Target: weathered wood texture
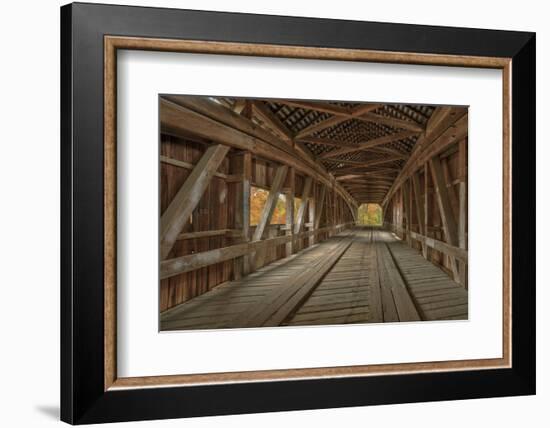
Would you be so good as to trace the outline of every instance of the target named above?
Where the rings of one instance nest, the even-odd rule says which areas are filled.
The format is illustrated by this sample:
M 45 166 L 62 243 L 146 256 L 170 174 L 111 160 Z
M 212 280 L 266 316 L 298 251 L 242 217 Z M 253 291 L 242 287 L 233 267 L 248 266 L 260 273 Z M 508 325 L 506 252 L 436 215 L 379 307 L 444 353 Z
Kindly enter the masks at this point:
M 162 313 L 161 318 L 161 330 L 232 328 L 287 325 L 314 325 L 454 319 L 467 319 L 468 292 L 455 283 L 443 272 L 403 243 L 396 240 L 391 233 L 380 229 L 356 228 L 352 232 L 346 231 L 295 255 L 275 262 L 240 280 L 226 283 L 205 294 Z
M 174 265 L 173 261 L 181 257 L 203 254 L 204 260 L 220 260 L 214 263 L 200 263 L 200 267 L 192 270 L 183 269 L 180 273 L 165 278 L 161 273 L 160 292 L 160 310 L 162 311 L 200 295 L 223 283 L 246 275 L 250 271 L 249 260 L 250 251 L 243 252 L 239 257 L 228 257 L 226 248 L 246 244 L 254 235 L 256 227 L 249 224 L 249 207 L 250 185 L 270 189 L 273 185 L 278 165 L 244 151 L 230 151 L 214 173 L 197 204 L 177 236 L 169 256 L 169 264 Z M 200 161 L 210 144 L 200 139 L 182 138 L 161 134 L 160 178 L 161 182 L 160 213 L 165 212 L 194 169 Z M 317 231 L 302 228 L 302 235 L 293 237 L 293 229 L 282 225 L 265 224 L 263 239 L 286 238 L 274 245 L 269 243 L 255 266 L 259 268 L 287 256 L 287 249 L 297 242 L 300 248 L 306 248 L 311 236 L 315 236 L 316 242 L 327 239 L 332 232 L 329 226 L 350 223 L 354 220 L 347 209 L 341 216 L 328 219 L 326 215 L 320 218 Z M 284 194 L 290 194 L 290 176 L 295 181 L 294 196 L 302 198 L 307 177 L 295 173 L 290 167 L 280 191 Z M 336 198 L 342 206 L 347 205 L 337 193 Z M 307 214 L 304 224 L 308 223 Z
M 425 258 L 440 266 L 457 282 L 467 288 L 467 268 L 468 262 L 467 239 L 468 232 L 467 217 L 467 138 L 463 136 L 458 141 L 450 142 L 446 140 L 443 151 L 427 147 L 428 153 L 436 153 L 431 156 L 418 156 L 422 161 L 416 169 L 410 168 L 409 180 L 402 179 L 400 187 L 394 190 L 386 206 L 385 225 L 403 239 L 407 240 L 411 247 L 419 250 Z M 462 115 L 449 139 L 461 134 L 460 128 L 467 122 Z M 408 196 L 412 209 L 410 213 L 404 199 Z M 412 221 L 405 221 L 408 213 Z M 447 131 L 441 131 L 444 137 Z
M 215 145 L 208 148 L 203 155 L 184 182 L 166 209 L 162 214 L 160 222 L 160 253 L 161 259 L 166 259 L 184 226 L 190 217 L 193 211 L 200 201 L 212 178 L 228 152 L 229 147 L 221 145 Z

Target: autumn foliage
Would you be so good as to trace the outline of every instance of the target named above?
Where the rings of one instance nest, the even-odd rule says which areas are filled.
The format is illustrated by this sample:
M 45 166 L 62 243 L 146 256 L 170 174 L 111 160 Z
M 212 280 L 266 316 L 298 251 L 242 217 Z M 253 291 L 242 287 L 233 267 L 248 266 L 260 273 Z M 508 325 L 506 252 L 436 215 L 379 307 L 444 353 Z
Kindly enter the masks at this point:
M 266 203 L 269 191 L 258 187 L 251 187 L 250 202 L 250 225 L 257 225 L 260 219 L 264 207 Z M 280 194 L 277 201 L 270 224 L 286 224 L 286 196 L 281 194 Z M 296 213 L 300 204 L 300 198 L 294 198 L 294 216 L 296 219 Z
M 382 225 L 382 210 L 379 204 L 362 204 L 359 208 L 358 213 L 358 217 L 360 224 L 367 225 Z

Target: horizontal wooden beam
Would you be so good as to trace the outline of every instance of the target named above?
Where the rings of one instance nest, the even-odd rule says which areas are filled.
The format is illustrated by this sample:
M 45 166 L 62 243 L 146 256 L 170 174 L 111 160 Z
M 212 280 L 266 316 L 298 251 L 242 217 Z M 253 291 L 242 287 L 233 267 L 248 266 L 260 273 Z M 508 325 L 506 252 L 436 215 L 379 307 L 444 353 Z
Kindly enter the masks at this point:
M 345 147 L 338 149 L 333 150 L 329 152 L 324 153 L 319 157 L 323 159 L 331 158 L 345 154 L 358 151 L 363 151 L 371 149 L 375 147 L 393 142 L 402 140 L 406 138 L 409 138 L 418 134 L 418 132 L 414 131 L 403 131 L 388 135 L 386 135 L 358 144 L 354 147 Z M 404 155 L 402 154 L 397 155 L 402 159 Z M 393 157 L 397 157 L 395 153 Z
M 168 165 L 176 166 L 180 168 L 183 168 L 191 170 L 196 166 L 191 163 L 182 161 L 165 156 L 161 155 L 160 157 L 160 161 Z M 230 174 L 224 174 L 220 172 L 215 172 L 214 177 L 222 178 L 227 181 L 238 181 L 243 178 Z
M 356 204 L 352 197 L 339 185 L 323 166 L 317 163 L 312 159 L 305 159 L 304 155 L 281 139 L 245 118 L 222 106 L 204 99 L 204 97 L 180 97 L 178 102 L 162 97 L 160 101 L 161 107 L 161 123 L 174 131 L 180 131 L 186 135 L 190 133 L 206 139 L 222 143 L 237 149 L 250 151 L 257 156 L 285 164 L 294 168 L 301 173 L 310 176 L 316 180 L 330 187 L 334 187 L 336 191 L 348 204 Z
M 333 232 L 352 225 L 352 222 L 342 224 L 303 232 L 297 235 L 287 235 L 253 242 L 249 242 L 179 257 L 162 261 L 160 265 L 160 278 L 163 279 L 211 265 L 253 253 L 264 249 L 271 248 L 281 245 L 296 239 L 304 238 L 322 233 Z
M 345 117 L 348 119 L 352 119 L 365 113 L 373 111 L 383 106 L 379 104 L 362 104 L 352 109 L 333 104 L 327 102 L 315 101 L 293 100 L 280 100 L 276 100 L 278 103 L 309 110 L 332 114 L 332 115 Z
M 278 99 L 272 101 L 289 106 L 294 107 L 301 108 L 307 110 L 311 110 L 336 115 L 340 115 L 347 116 L 351 115 L 351 110 L 347 108 L 326 102 L 316 101 L 296 100 Z
M 389 158 L 380 159 L 369 161 L 361 161 L 341 159 L 329 159 L 325 160 L 331 162 L 344 164 L 355 165 L 363 167 L 373 166 L 396 161 L 401 160 L 401 157 L 387 157 Z
M 236 237 L 242 235 L 242 231 L 238 229 L 221 229 L 219 230 L 202 231 L 194 232 L 188 232 L 182 233 L 178 236 L 178 240 L 198 239 L 202 238 L 220 236 L 231 237 Z
M 468 253 L 467 249 L 460 248 L 439 240 L 425 236 L 416 232 L 410 231 L 409 233 L 412 239 L 414 239 L 422 243 L 424 243 L 429 247 L 442 253 L 455 258 L 467 264 L 468 264 Z M 407 233 L 407 231 L 402 228 L 392 224 L 388 225 L 394 232 Z
M 295 141 L 305 143 L 322 145 L 334 147 L 356 147 L 356 144 L 328 138 L 309 137 L 305 137 L 298 140 L 295 139 Z
M 396 128 L 420 132 L 424 131 L 424 127 L 416 122 L 389 117 L 383 116 L 378 114 L 370 113 L 366 113 L 357 118 L 364 121 L 390 126 Z

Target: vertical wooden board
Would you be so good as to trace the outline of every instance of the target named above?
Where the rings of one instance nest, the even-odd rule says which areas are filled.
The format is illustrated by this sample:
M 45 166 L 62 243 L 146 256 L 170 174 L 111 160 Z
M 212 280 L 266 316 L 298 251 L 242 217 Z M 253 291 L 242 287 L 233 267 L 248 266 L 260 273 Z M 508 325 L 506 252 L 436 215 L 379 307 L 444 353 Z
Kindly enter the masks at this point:
M 434 156 L 430 161 L 430 165 L 436 193 L 436 197 L 443 226 L 445 233 L 445 241 L 451 245 L 457 246 L 458 242 L 458 236 L 457 238 L 458 229 L 451 206 L 449 194 L 441 162 L 438 156 Z M 454 259 L 453 258 L 450 262 L 451 267 L 455 281 L 459 282 L 459 277 L 458 268 Z
M 286 235 L 288 236 L 292 236 L 294 231 L 294 208 L 295 186 L 295 181 L 296 177 L 294 168 L 290 168 L 287 174 L 287 180 L 286 184 L 287 188 L 286 197 L 286 224 L 287 228 Z M 292 255 L 293 251 L 293 242 L 291 239 L 285 246 L 285 256 L 288 257 Z
M 312 225 L 308 229 L 308 231 L 314 230 L 315 217 L 316 205 L 316 186 L 313 181 L 312 186 L 311 196 L 308 202 L 308 220 L 307 222 Z M 307 246 L 312 246 L 315 241 L 315 235 L 310 235 L 307 240 Z
M 452 173 L 452 168 L 449 161 L 451 157 L 455 157 L 452 154 L 451 156 L 441 159 L 441 163 L 443 170 L 445 182 L 448 190 L 449 199 L 452 211 L 454 217 L 456 222 L 458 223 L 459 211 L 459 205 L 458 194 L 453 182 L 456 175 Z
M 312 182 L 311 177 L 307 177 L 304 183 L 304 186 L 301 197 L 301 202 L 296 218 L 296 222 L 294 232 L 296 234 L 300 233 L 302 229 L 304 223 L 306 211 L 307 208 L 309 195 L 311 190 Z
M 467 181 L 467 140 L 465 139 L 459 142 L 458 163 L 459 197 L 458 244 L 460 248 L 467 249 L 467 230 L 468 212 Z M 460 262 L 459 269 L 460 282 L 464 287 L 468 288 L 468 276 L 467 271 L 468 267 L 466 263 Z

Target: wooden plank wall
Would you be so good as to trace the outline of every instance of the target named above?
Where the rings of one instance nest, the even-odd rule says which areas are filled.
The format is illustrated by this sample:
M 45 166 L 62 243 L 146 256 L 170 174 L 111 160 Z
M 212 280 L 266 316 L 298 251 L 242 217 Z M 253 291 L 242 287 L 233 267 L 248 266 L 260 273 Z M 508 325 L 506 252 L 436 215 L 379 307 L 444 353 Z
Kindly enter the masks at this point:
M 447 272 L 450 276 L 454 277 L 452 263 L 460 263 L 446 253 L 426 245 L 416 238 L 408 239 L 409 231 L 442 242 L 447 242 L 441 215 L 429 162 L 419 167 L 416 172 L 419 179 L 419 194 L 415 194 L 412 179 L 405 181 L 401 187 L 395 191 L 385 212 L 385 225 L 394 231 L 397 236 L 405 241 L 410 241 L 409 245 L 423 252 L 424 256 Z M 438 155 L 442 165 L 445 184 L 456 224 L 458 225 L 462 216 L 464 223 L 463 242 L 462 249 L 467 249 L 467 233 L 468 229 L 467 220 L 467 168 L 466 164 L 467 154 L 467 137 Z M 419 220 L 415 205 L 415 200 L 419 195 L 425 217 Z M 467 276 L 463 267 L 464 273 L 461 279 L 453 278 L 467 288 Z M 407 217 L 406 203 L 411 203 L 410 216 L 410 221 Z M 461 208 L 461 192 L 464 192 L 463 203 Z M 405 200 L 407 192 L 411 195 L 409 201 Z M 421 228 L 421 221 L 426 231 L 425 236 Z M 404 188 L 408 185 L 408 190 Z
M 228 234 L 213 236 L 203 236 L 190 239 L 181 239 L 176 242 L 168 258 L 184 256 L 225 247 L 243 242 L 243 237 L 234 229 L 237 222 L 236 202 L 238 190 L 239 176 L 242 180 L 242 152 L 232 149 L 224 160 L 212 179 L 191 218 L 184 228 L 183 233 L 229 230 Z M 190 173 L 192 166 L 198 162 L 207 147 L 205 143 L 161 134 L 161 155 L 163 160 L 160 165 L 160 212 L 163 213 Z M 163 311 L 204 293 L 223 283 L 234 279 L 235 267 L 233 260 L 229 260 L 160 280 L 160 310 Z M 351 222 L 353 218 L 343 199 L 331 189 L 327 189 L 325 199 L 325 208 L 321 216 L 319 228 Z M 269 190 L 278 164 L 252 156 L 251 185 Z M 256 268 L 285 257 L 285 243 L 266 250 L 265 254 L 258 258 L 260 263 Z M 285 225 L 269 225 L 263 239 L 273 238 L 286 235 Z M 305 177 L 295 173 L 295 196 L 301 199 Z M 314 211 L 307 209 L 304 232 L 309 230 L 314 222 Z M 297 239 L 296 249 L 304 249 L 312 242 L 308 237 Z M 314 201 L 321 195 L 321 184 L 315 183 L 311 196 Z M 318 235 L 316 242 L 327 239 L 331 233 L 325 232 Z M 287 175 L 283 190 L 283 194 L 290 187 L 290 174 Z M 254 234 L 255 226 L 249 226 L 248 240 Z M 181 162 L 188 166 L 174 165 Z

